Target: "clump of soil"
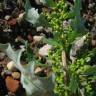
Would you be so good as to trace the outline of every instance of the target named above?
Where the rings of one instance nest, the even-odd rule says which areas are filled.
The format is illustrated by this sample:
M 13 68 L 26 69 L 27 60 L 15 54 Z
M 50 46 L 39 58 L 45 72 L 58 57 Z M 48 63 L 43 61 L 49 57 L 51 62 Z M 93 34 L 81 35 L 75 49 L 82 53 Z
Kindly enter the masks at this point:
M 85 24 L 86 28 L 92 31 L 95 26 L 96 28 L 96 0 L 82 0 L 82 16 L 85 21 Z M 95 31 L 95 30 L 94 29 L 94 31 Z

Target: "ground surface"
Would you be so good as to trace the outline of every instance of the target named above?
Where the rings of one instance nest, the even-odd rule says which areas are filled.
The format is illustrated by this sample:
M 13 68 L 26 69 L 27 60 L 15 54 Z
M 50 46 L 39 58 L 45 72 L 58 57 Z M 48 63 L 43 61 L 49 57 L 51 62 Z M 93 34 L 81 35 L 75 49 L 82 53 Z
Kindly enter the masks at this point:
M 21 44 L 22 45 L 23 45 L 21 41 L 24 40 L 29 40 L 27 41 L 31 44 L 29 45 L 35 46 L 35 44 L 33 38 L 36 35 L 41 36 L 39 35 L 44 34 L 47 38 L 52 37 L 52 33 L 48 32 L 48 33 L 43 29 L 38 32 L 37 32 L 36 28 L 32 27 L 27 21 L 22 21 L 18 22 L 17 20 L 18 16 L 24 12 L 23 4 L 22 0 L 19 1 L 21 2 L 17 2 L 17 0 L 1 0 L 0 3 L 0 43 L 6 43 L 10 42 L 14 47 L 14 48 L 19 49 Z M 8 63 L 11 61 L 4 53 L 0 52 L 0 96 L 6 96 L 4 95 L 13 96 L 24 96 L 25 92 L 25 91 L 22 87 L 21 83 L 20 82 L 20 75 L 19 77 L 17 76 L 21 74 L 20 73 L 17 69 L 8 70 Z M 85 25 L 87 29 L 88 29 L 94 33 L 96 33 L 96 0 L 82 0 L 82 9 L 81 14 L 85 21 Z M 32 3 L 32 6 L 39 9 L 39 12 L 41 12 L 44 6 L 36 4 L 36 1 L 35 3 L 34 0 L 30 3 Z M 72 4 L 74 4 L 72 0 L 67 0 Z M 39 47 L 38 48 L 43 45 L 41 44 L 37 46 Z M 95 34 L 93 38 L 95 38 L 96 34 Z M 43 59 L 42 62 L 45 62 Z M 36 47 L 32 47 L 34 48 Z M 31 49 L 33 50 L 35 49 Z M 24 62 L 26 62 L 25 60 Z M 3 2 L 4 1 L 6 2 Z

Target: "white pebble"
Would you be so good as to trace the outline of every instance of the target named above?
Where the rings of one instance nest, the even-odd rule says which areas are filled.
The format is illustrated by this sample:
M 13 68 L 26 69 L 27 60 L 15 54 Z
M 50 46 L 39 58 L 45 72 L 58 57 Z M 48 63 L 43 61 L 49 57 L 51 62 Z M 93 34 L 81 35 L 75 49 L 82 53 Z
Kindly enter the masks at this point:
M 5 17 L 5 20 L 9 20 L 10 18 L 9 14 L 8 16 L 7 14 Z
M 34 42 L 38 42 L 42 40 L 43 36 L 34 36 L 33 38 Z
M 52 47 L 51 45 L 47 44 L 45 45 L 39 49 L 39 55 L 42 56 L 47 56 L 49 51 Z
M 16 69 L 15 65 L 16 64 L 12 61 L 10 61 L 7 65 L 8 70 L 12 71 L 15 67 Z

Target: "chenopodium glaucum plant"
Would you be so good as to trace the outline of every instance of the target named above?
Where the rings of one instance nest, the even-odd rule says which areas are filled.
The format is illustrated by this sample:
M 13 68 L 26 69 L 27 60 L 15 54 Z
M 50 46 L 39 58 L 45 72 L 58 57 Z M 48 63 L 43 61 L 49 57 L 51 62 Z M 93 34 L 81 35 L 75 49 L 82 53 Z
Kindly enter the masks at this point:
M 25 50 L 21 49 L 16 51 L 14 51 L 9 43 L 5 44 L 0 44 L 0 51 L 2 51 L 6 53 L 8 57 L 14 61 L 15 65 L 21 72 L 21 82 L 23 86 L 23 89 L 24 87 L 28 96 L 54 96 L 54 91 L 53 93 L 55 78 L 55 76 L 53 72 L 48 76 L 44 77 L 40 77 L 35 74 L 34 71 L 35 73 L 34 69 L 36 66 L 35 62 L 31 61 L 33 62 L 28 62 L 30 63 L 25 66 L 23 66 L 20 62 L 20 58 L 22 54 L 22 52 Z

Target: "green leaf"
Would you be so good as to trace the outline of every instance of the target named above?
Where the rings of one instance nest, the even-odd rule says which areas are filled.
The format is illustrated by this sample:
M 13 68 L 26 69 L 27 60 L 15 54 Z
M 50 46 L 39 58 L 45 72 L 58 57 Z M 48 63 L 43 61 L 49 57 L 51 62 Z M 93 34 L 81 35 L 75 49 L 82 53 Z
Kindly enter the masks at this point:
M 77 91 L 79 87 L 79 83 L 78 76 L 76 74 L 72 74 L 70 81 L 69 87 L 70 85 L 70 91 L 71 89 L 72 93 L 76 93 L 76 91 Z
M 25 7 L 24 5 L 25 9 L 25 13 L 26 11 L 25 15 L 25 19 L 29 22 L 32 23 L 34 27 L 43 26 L 48 27 L 49 25 L 49 24 L 44 15 L 43 14 L 39 14 L 38 11 L 39 10 L 32 7 L 31 6 L 30 1 L 28 0 L 26 0 Z
M 68 30 L 70 31 L 66 33 L 67 35 L 67 40 L 69 44 L 72 44 L 75 39 L 78 35 L 78 33 L 71 30 Z
M 40 15 L 36 23 L 36 24 L 33 25 L 37 27 L 38 26 L 50 27 L 48 26 L 50 26 L 47 20 L 43 14 L 40 14 Z
M 85 25 L 84 27 L 84 22 L 82 18 L 80 13 L 81 13 L 82 4 L 81 3 L 82 0 L 75 0 L 74 5 L 73 11 L 74 17 L 72 24 L 72 28 L 73 27 L 75 31 L 80 32 L 85 32 L 86 30 Z
M 32 7 L 31 6 L 30 1 L 28 0 L 26 0 L 25 7 L 24 5 L 25 9 L 25 13 L 26 11 L 25 18 L 26 20 L 34 25 L 35 24 L 37 23 L 40 16 L 38 12 L 38 9 L 36 9 Z
M 60 43 L 57 42 L 53 39 L 49 39 L 43 38 L 43 42 L 46 43 L 50 44 L 48 45 L 54 45 L 52 46 L 56 45 L 54 46 L 60 46 Z
M 49 7 L 54 7 L 55 6 L 55 2 L 52 0 L 40 0 L 40 2 Z
M 32 66 L 27 68 L 31 70 L 31 74 L 27 75 L 29 74 L 23 75 L 25 74 L 22 74 L 21 79 L 22 84 L 24 88 L 25 88 L 28 95 L 35 96 L 53 96 L 54 83 L 55 81 L 54 82 L 55 78 L 54 74 L 53 72 L 50 76 L 46 77 L 40 77 L 35 75 L 34 73 L 35 63 L 34 65 L 32 61 L 30 64 Z
M 39 14 L 38 11 L 38 9 L 32 8 L 31 8 L 28 10 L 27 11 L 25 15 L 25 19 L 29 22 L 32 23 L 34 27 L 43 26 L 48 27 L 49 25 L 49 24 L 44 15 L 43 14 Z
M 25 72 L 25 70 L 21 64 L 20 63 L 20 58 L 23 51 L 22 49 L 15 51 L 14 51 L 9 43 L 5 44 L 0 44 L 0 50 L 5 52 L 10 59 L 14 62 L 16 67 L 22 72 Z
M 26 0 L 25 7 L 24 5 L 25 11 L 26 12 L 28 12 L 29 9 L 31 9 L 31 5 L 29 0 Z
M 96 66 L 90 66 L 86 68 L 84 72 L 84 75 L 96 75 Z
M 33 24 L 33 25 L 37 23 L 40 16 L 38 12 L 38 9 L 32 8 L 31 7 L 25 15 L 25 19 L 29 22 Z

